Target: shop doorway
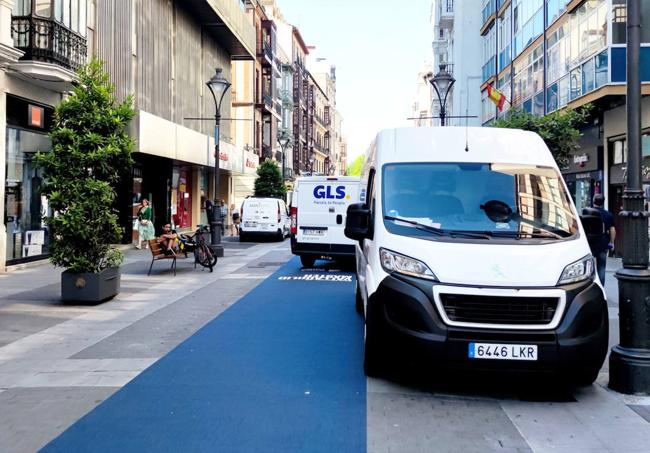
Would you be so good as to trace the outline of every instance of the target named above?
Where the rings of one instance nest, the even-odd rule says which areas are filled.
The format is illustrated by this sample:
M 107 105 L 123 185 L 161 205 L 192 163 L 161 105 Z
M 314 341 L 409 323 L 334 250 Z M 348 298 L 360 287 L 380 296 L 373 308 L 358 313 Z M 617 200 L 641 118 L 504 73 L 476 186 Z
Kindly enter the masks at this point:
M 191 169 L 183 167 L 181 168 L 174 168 L 172 182 L 172 199 L 171 203 L 172 209 L 172 220 L 176 229 L 192 229 L 192 212 Z

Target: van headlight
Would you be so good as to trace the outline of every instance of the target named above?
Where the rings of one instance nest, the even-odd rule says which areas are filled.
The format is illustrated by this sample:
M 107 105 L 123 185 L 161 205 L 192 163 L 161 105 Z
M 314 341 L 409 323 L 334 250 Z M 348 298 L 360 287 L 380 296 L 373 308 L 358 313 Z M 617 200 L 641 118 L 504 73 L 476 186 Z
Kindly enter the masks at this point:
M 389 273 L 395 272 L 397 273 L 425 279 L 437 281 L 437 278 L 427 265 L 420 261 L 382 248 L 380 248 L 380 258 L 381 264 L 384 270 Z
M 591 279 L 592 281 L 594 277 L 594 261 L 593 256 L 589 255 L 565 267 L 559 280 L 558 285 L 573 283 Z

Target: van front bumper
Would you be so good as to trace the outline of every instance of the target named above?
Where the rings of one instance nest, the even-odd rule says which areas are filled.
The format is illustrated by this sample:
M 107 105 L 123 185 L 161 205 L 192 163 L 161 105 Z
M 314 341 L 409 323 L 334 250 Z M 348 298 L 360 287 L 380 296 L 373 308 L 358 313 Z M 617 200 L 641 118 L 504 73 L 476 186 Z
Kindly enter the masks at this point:
M 433 286 L 439 284 L 415 278 L 390 275 L 380 285 L 377 291 L 368 300 L 367 315 L 376 335 L 386 347 L 398 355 L 432 366 L 445 366 L 453 368 L 489 369 L 562 373 L 582 372 L 601 368 L 608 349 L 608 316 L 607 305 L 600 287 L 594 282 L 585 282 L 559 287 L 566 292 L 566 307 L 558 326 L 552 330 L 497 329 L 478 327 L 452 327 L 444 323 L 433 300 Z M 469 344 L 474 342 L 489 343 L 537 345 L 538 350 L 537 361 L 478 359 L 469 359 Z
M 313 256 L 319 258 L 354 258 L 356 252 L 354 244 L 340 244 L 318 243 L 309 243 L 297 241 L 296 234 L 291 234 L 291 250 L 294 255 L 303 256 Z

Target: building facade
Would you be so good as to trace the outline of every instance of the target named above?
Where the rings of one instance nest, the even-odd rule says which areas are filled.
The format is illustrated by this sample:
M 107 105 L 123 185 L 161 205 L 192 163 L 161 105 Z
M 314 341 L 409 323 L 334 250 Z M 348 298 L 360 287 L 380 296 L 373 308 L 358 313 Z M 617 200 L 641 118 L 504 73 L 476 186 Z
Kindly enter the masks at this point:
M 482 123 L 488 124 L 506 113 L 510 105 L 541 116 L 564 109 L 574 109 L 591 102 L 593 109 L 589 123 L 583 128 L 579 151 L 571 157 L 569 166 L 561 170 L 579 209 L 590 204 L 594 194 L 601 193 L 605 195 L 609 209 L 616 214 L 621 210 L 627 157 L 625 140 L 626 20 L 626 0 L 483 0 L 481 33 L 483 37 L 482 104 Z M 642 98 L 643 118 L 643 172 L 646 191 L 650 190 L 650 99 L 646 97 Z M 650 46 L 650 27 L 642 27 L 641 64 L 642 94 L 650 94 Z M 509 100 L 503 112 L 499 112 L 486 95 L 487 82 L 497 87 Z M 650 18 L 650 2 L 641 2 L 642 18 Z
M 481 45 L 482 39 L 478 30 L 481 25 L 481 12 L 476 6 L 475 2 L 447 0 L 433 0 L 431 8 L 431 21 L 433 28 L 433 64 L 430 70 L 435 75 L 443 66 L 456 80 L 453 88 L 448 96 L 446 104 L 447 125 L 454 126 L 481 126 L 481 100 L 476 94 L 480 92 L 481 78 Z M 433 124 L 439 124 L 439 120 L 435 119 L 440 115 L 440 102 L 436 94 L 432 92 L 432 103 L 431 114 L 434 118 Z M 420 106 L 420 111 L 412 117 L 418 117 L 423 110 Z M 457 118 L 468 116 L 471 118 Z
M 414 97 L 411 107 L 411 124 L 416 127 L 426 127 L 434 125 L 433 111 L 431 110 L 434 105 L 434 94 L 433 89 L 429 81 L 433 75 L 431 62 L 425 62 L 422 68 L 417 74 Z M 439 104 L 436 98 L 436 103 L 437 111 L 436 116 L 439 116 Z
M 35 154 L 39 151 L 48 152 L 51 148 L 51 142 L 47 134 L 51 130 L 54 108 L 64 97 L 76 79 L 75 69 L 86 61 L 88 45 L 94 41 L 95 24 L 89 12 L 93 7 L 93 2 L 84 0 L 64 2 L 57 0 L 49 2 L 35 2 L 20 0 L 1 0 L 0 5 L 0 209 L 4 217 L 0 225 L 0 271 L 4 271 L 5 265 L 44 257 L 48 254 L 49 235 L 42 218 L 50 213 L 47 200 L 39 194 L 43 181 L 41 171 L 35 166 Z
M 220 133 L 220 187 L 214 187 L 214 122 L 215 106 L 205 84 L 214 74 L 215 68 L 221 68 L 226 78 L 233 81 L 233 61 L 254 60 L 256 53 L 255 28 L 247 16 L 244 0 L 101 0 L 53 0 L 49 1 L 1 0 L 0 5 L 0 175 L 0 208 L 5 216 L 0 228 L 0 270 L 8 264 L 46 256 L 49 237 L 42 217 L 49 214 L 47 200 L 38 194 L 43 177 L 33 164 L 35 151 L 48 151 L 51 145 L 47 136 L 54 108 L 70 90 L 75 79 L 74 70 L 94 54 L 104 61 L 119 100 L 132 93 L 137 114 L 129 130 L 136 141 L 135 163 L 130 178 L 117 190 L 120 221 L 126 230 L 125 241 L 131 240 L 137 206 L 143 197 L 152 200 L 157 231 L 167 221 L 180 230 L 208 222 L 203 206 L 206 199 L 216 197 L 229 202 L 237 197 L 234 177 L 255 173 L 256 155 L 235 146 L 233 122 L 232 92 L 227 93 L 221 108 L 222 121 Z

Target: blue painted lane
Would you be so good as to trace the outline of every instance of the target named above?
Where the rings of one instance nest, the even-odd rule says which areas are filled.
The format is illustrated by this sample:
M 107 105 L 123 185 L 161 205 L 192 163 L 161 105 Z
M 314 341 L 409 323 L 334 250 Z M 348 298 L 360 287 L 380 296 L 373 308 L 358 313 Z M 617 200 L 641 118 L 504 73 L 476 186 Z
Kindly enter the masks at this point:
M 334 272 L 302 272 L 298 259 L 293 259 L 234 305 L 140 375 L 46 446 L 44 452 L 94 451 L 147 452 L 179 451 L 272 452 L 360 452 L 366 450 L 366 381 L 362 371 L 363 323 L 354 310 L 354 277 L 350 274 Z

